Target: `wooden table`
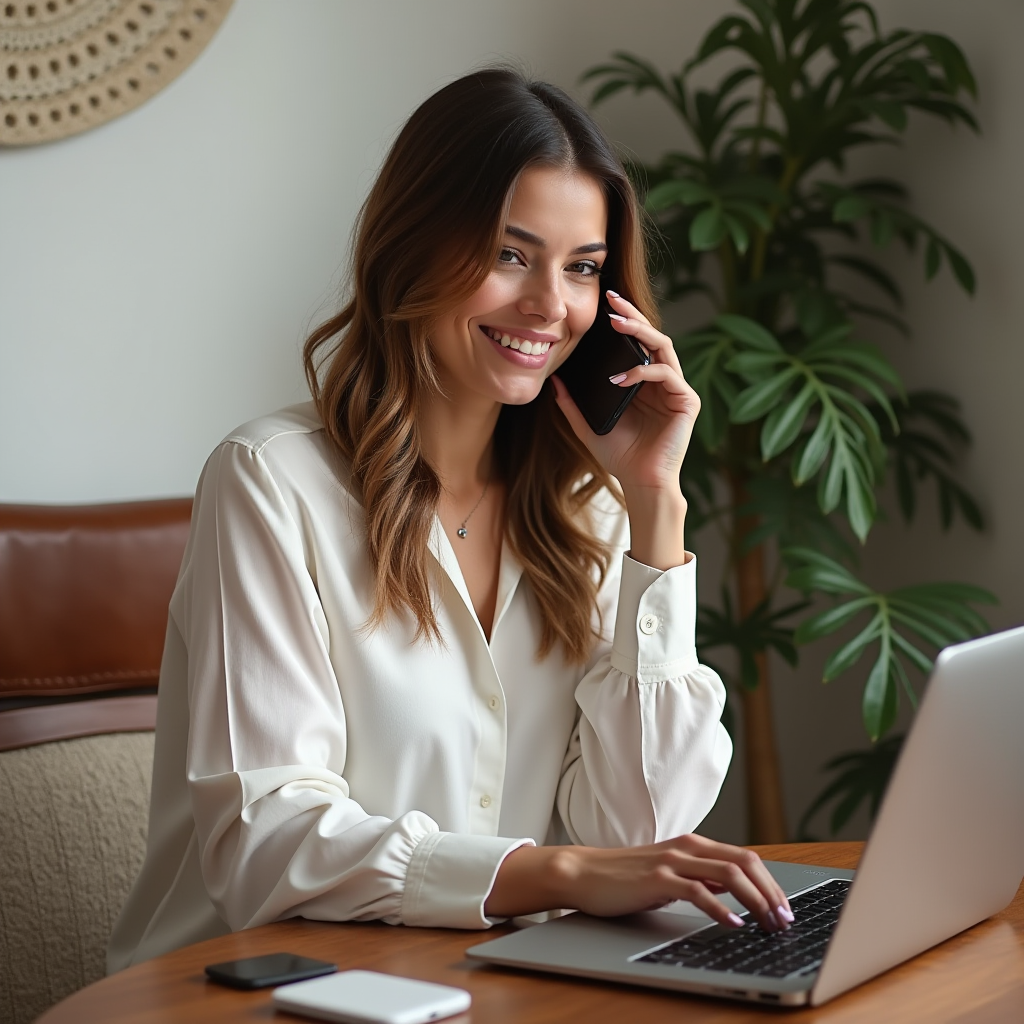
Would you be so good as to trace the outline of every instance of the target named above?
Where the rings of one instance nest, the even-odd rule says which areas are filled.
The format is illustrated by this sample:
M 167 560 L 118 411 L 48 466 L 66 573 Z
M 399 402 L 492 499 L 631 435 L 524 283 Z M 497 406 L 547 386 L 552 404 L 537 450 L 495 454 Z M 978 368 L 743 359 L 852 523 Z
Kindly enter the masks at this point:
M 599 982 L 507 970 L 467 961 L 463 950 L 483 940 L 482 933 L 395 927 L 376 923 L 332 924 L 297 920 L 270 925 L 203 942 L 141 964 L 89 986 L 54 1007 L 40 1018 L 37 1024 L 129 1024 L 235 1022 L 299 1019 L 274 1013 L 269 990 L 241 993 L 206 982 L 204 965 L 281 950 L 336 962 L 341 969 L 363 968 L 459 986 L 472 992 L 473 1008 L 452 1024 L 585 1021 L 589 1024 L 650 1024 L 690 1022 L 769 1022 L 783 1016 L 805 1022 L 928 1022 L 932 1024 L 999 1024 L 1024 1020 L 1024 885 L 1008 910 L 821 1008 L 786 1011 Z M 831 843 L 757 847 L 764 859 L 856 868 L 862 843 Z

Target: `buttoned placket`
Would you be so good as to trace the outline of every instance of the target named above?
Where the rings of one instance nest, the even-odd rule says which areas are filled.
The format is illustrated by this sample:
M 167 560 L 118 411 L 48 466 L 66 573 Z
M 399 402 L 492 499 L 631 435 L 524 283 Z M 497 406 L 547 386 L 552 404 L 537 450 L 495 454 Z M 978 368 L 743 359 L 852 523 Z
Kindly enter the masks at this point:
M 463 607 L 453 609 L 453 615 L 468 615 L 473 633 L 470 655 L 472 679 L 479 733 L 473 780 L 469 795 L 467 821 L 471 834 L 498 835 L 507 753 L 507 727 L 505 694 L 492 657 L 490 645 L 477 616 L 458 560 L 439 520 L 435 517 L 429 546 L 451 586 L 445 588 L 448 594 L 457 594 Z M 499 584 L 491 636 L 492 641 L 510 604 L 523 570 L 503 542 L 499 573 Z

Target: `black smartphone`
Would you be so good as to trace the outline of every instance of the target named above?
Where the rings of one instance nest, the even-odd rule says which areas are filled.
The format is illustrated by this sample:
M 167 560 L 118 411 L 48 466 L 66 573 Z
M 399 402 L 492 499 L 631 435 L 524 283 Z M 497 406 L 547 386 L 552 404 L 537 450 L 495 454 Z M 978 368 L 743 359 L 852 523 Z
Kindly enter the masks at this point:
M 205 974 L 214 982 L 238 989 L 256 989 L 305 980 L 336 972 L 338 965 L 288 953 L 274 953 L 205 966 Z
M 610 383 L 609 378 L 639 365 L 648 365 L 651 358 L 633 337 L 619 333 L 613 328 L 609 315 L 612 310 L 603 296 L 594 323 L 581 339 L 568 359 L 556 372 L 593 431 L 600 435 L 609 433 L 644 382 L 626 388 Z

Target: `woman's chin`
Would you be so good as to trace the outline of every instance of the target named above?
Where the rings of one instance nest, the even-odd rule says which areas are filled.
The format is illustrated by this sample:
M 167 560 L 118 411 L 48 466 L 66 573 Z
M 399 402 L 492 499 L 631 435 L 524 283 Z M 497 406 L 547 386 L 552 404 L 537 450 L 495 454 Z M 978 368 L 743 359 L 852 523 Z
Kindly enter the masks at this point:
M 545 378 L 529 380 L 515 383 L 509 382 L 503 387 L 499 389 L 500 393 L 499 402 L 504 405 L 526 405 L 533 401 L 540 395 Z

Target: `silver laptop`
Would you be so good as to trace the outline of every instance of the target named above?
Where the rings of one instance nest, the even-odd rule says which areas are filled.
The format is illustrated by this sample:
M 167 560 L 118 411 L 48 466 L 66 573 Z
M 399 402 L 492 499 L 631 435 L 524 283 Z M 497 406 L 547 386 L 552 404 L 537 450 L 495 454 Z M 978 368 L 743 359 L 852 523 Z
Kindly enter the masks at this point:
M 469 948 L 467 956 L 496 964 L 781 1005 L 821 1004 L 1002 910 L 1014 897 L 1024 871 L 1024 627 L 948 648 L 940 654 L 857 871 L 770 862 L 766 865 L 788 895 L 797 919 L 790 931 L 768 934 L 751 921 L 742 929 L 724 929 L 687 902 L 612 920 L 575 913 Z M 731 897 L 723 898 L 733 910 L 744 911 Z

